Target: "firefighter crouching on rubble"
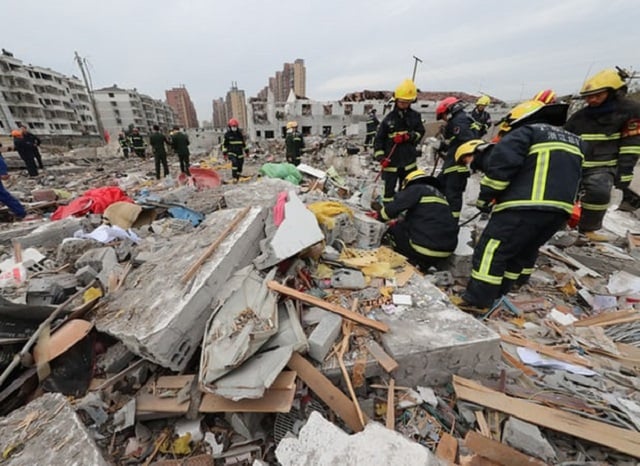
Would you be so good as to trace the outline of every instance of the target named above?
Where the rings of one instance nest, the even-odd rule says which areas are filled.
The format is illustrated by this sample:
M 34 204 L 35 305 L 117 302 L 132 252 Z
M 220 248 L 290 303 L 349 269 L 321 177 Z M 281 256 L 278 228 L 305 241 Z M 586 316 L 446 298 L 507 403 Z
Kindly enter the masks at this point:
M 239 123 L 237 119 L 231 118 L 228 123 L 228 129 L 225 133 L 222 145 L 222 152 L 225 159 L 230 159 L 232 166 L 232 174 L 233 182 L 237 183 L 242 175 L 245 154 L 247 156 L 249 152 L 246 145 L 245 138 L 239 128 Z
M 481 211 L 493 213 L 474 250 L 472 265 L 472 274 L 460 304 L 481 308 L 490 307 L 495 299 L 509 291 L 515 283 L 519 285 L 527 282 L 533 270 L 540 246 L 544 244 L 556 231 L 564 226 L 572 213 L 579 186 L 583 159 L 580 138 L 559 127 L 565 122 L 568 105 L 564 104 L 545 105 L 538 101 L 527 101 L 513 108 L 506 119 L 509 129 L 499 142 L 492 148 L 481 185 L 477 206 Z
M 451 207 L 453 214 L 456 218 L 460 217 L 464 193 L 470 173 L 468 167 L 455 163 L 455 152 L 461 144 L 478 137 L 472 128 L 473 120 L 464 110 L 464 103 L 455 97 L 447 97 L 440 102 L 436 109 L 436 120 L 444 120 L 446 124 L 441 132 L 446 144 L 439 149 L 446 152 L 443 166 L 438 178 L 443 187 L 445 195 Z
M 431 267 L 441 268 L 457 246 L 458 222 L 452 215 L 446 199 L 440 190 L 440 184 L 435 177 L 428 176 L 424 170 L 418 169 L 410 173 L 404 178 L 402 190 L 395 194 L 391 202 L 376 206 L 377 218 L 383 221 L 387 221 L 397 217 L 405 210 L 404 218 L 390 225 L 386 234 L 394 250 L 408 258 L 410 262 L 426 271 Z
M 586 102 L 587 106 L 573 114 L 566 123 L 565 129 L 579 135 L 586 144 L 584 170 L 582 181 L 582 215 L 578 229 L 593 241 L 605 241 L 607 237 L 596 233 L 601 227 L 610 199 L 612 186 L 622 190 L 625 195 L 623 202 L 629 197 L 627 189 L 632 179 L 634 166 L 640 153 L 640 104 L 625 98 L 627 86 L 619 71 L 612 69 L 606 69 L 587 79 L 579 93 Z
M 302 135 L 298 130 L 298 123 L 294 121 L 289 121 L 286 126 L 286 135 L 285 139 L 286 157 L 287 162 L 297 166 L 301 163 L 302 150 L 304 149 L 304 139 Z
M 425 133 L 425 129 L 419 113 L 409 107 L 417 98 L 417 89 L 412 80 L 406 79 L 395 89 L 394 96 L 395 105 L 392 111 L 384 117 L 378 128 L 374 141 L 374 157 L 381 163 L 382 177 L 385 185 L 384 189 L 383 202 L 389 202 L 393 199 L 397 186 L 401 186 L 405 178 L 409 173 L 417 168 L 416 160 L 418 155 L 417 146 Z

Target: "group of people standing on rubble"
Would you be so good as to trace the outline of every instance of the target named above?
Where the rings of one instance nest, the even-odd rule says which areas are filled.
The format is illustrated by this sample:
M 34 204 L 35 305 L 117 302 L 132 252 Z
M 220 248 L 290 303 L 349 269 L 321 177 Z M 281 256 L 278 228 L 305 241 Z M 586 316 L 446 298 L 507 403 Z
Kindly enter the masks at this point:
M 442 121 L 440 156 L 445 160 L 438 176 L 417 168 L 418 146 L 426 131 L 419 113 L 410 107 L 417 98 L 417 89 L 412 80 L 404 80 L 394 91 L 394 107 L 379 124 L 373 139 L 374 158 L 379 161 L 384 187 L 382 203 L 374 203 L 375 217 L 390 223 L 386 237 L 393 247 L 422 269 L 442 267 L 456 248 L 463 197 L 471 171 L 481 171 L 480 191 L 476 203 L 479 213 L 490 214 L 489 220 L 474 248 L 471 277 L 458 303 L 461 307 L 484 309 L 515 287 L 527 283 L 533 271 L 540 247 L 565 225 L 574 226 L 591 241 L 604 241 L 607 237 L 598 232 L 601 228 L 614 186 L 624 192 L 623 204 L 632 193 L 628 189 L 640 151 L 640 104 L 627 98 L 626 71 L 618 69 L 606 69 L 587 79 L 579 92 L 586 105 L 568 118 L 569 104 L 557 101 L 554 91 L 548 88 L 514 107 L 497 124 L 497 134 L 489 141 L 484 140 L 493 125 L 486 108 L 491 102 L 489 96 L 480 96 L 472 112 L 466 113 L 464 102 L 453 95 L 438 102 L 435 118 Z
M 181 131 L 179 126 L 175 125 L 168 135 L 163 133 L 158 125 L 153 125 L 153 129 L 149 137 L 149 144 L 151 147 L 155 165 L 155 174 L 157 179 L 161 179 L 161 168 L 164 177 L 169 176 L 169 171 L 166 146 L 171 147 L 178 157 L 180 164 L 180 171 L 186 175 L 191 177 L 190 168 L 190 153 L 189 148 L 190 142 L 188 136 L 185 132 Z M 118 142 L 124 158 L 128 159 L 129 155 L 133 154 L 142 159 L 146 159 L 147 149 L 147 144 L 146 140 L 140 132 L 140 128 L 130 125 L 127 131 L 120 132 L 118 136 Z

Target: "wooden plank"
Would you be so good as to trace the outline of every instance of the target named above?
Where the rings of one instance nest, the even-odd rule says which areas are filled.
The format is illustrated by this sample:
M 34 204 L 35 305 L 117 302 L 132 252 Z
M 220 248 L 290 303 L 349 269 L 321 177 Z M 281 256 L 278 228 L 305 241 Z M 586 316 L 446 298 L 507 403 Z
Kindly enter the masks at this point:
M 509 335 L 500 335 L 501 340 L 507 343 L 536 350 L 540 353 L 545 355 L 568 363 L 580 365 L 586 367 L 593 367 L 592 363 L 583 358 L 558 351 L 548 346 L 522 338 Z
M 502 356 L 508 363 L 522 371 L 526 375 L 530 377 L 536 377 L 538 376 L 537 372 L 524 364 L 518 360 L 506 351 L 502 349 Z
M 351 400 L 341 391 L 326 377 L 301 355 L 294 352 L 287 366 L 296 372 L 301 380 L 344 421 L 347 426 L 355 432 L 363 431 L 364 427 L 360 421 L 355 407 Z
M 390 373 L 399 367 L 399 364 L 390 356 L 385 352 L 381 345 L 374 340 L 370 340 L 366 345 L 366 347 L 369 352 L 386 372 Z
M 275 281 L 268 281 L 268 287 L 273 290 L 304 302 L 338 314 L 345 318 L 366 326 L 384 332 L 388 332 L 389 326 L 382 322 L 371 319 L 336 304 L 330 303 L 309 294 L 301 292 L 287 286 L 281 284 Z
M 343 339 L 339 345 L 340 348 L 338 352 L 337 359 L 351 398 L 356 410 L 360 422 L 363 426 L 365 424 L 364 415 L 361 409 L 348 371 L 344 363 L 344 355 L 349 346 L 349 340 L 351 336 L 351 329 L 354 325 L 352 323 L 342 318 L 342 327 Z
M 436 457 L 453 464 L 456 462 L 458 449 L 458 443 L 456 438 L 449 434 L 445 432 L 443 432 L 435 452 Z
M 640 319 L 640 312 L 633 310 L 628 310 L 612 312 L 607 312 L 577 321 L 572 324 L 574 327 L 597 326 L 605 326 L 614 325 L 620 323 L 632 322 Z
M 395 430 L 395 379 L 391 378 L 390 381 L 387 396 L 386 424 L 386 427 L 391 430 Z
M 480 430 L 480 433 L 484 436 L 490 438 L 492 437 L 491 432 L 491 430 L 487 421 L 482 411 L 475 411 L 475 415 L 478 426 Z
M 602 422 L 584 418 L 579 415 L 551 408 L 508 396 L 485 387 L 471 380 L 453 375 L 453 381 L 455 392 L 459 399 L 465 400 L 509 414 L 525 421 L 602 445 L 635 457 L 640 459 L 640 433 L 610 425 Z
M 232 221 L 220 234 L 217 238 L 186 272 L 185 272 L 180 281 L 184 284 L 190 281 L 200 268 L 226 238 L 244 218 L 250 210 L 252 206 L 248 206 L 238 213 Z
M 536 458 L 527 455 L 507 445 L 479 434 L 473 431 L 469 431 L 464 440 L 465 446 L 481 456 L 501 465 L 508 466 L 546 466 L 546 463 Z

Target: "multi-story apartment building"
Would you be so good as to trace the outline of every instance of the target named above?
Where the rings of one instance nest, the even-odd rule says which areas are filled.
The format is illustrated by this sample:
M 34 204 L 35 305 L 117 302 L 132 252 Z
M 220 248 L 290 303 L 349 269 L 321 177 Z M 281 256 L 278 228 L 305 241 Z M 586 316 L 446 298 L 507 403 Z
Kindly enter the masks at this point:
M 27 126 L 39 135 L 98 135 L 96 120 L 91 108 L 89 96 L 83 83 L 75 76 L 69 77 L 44 67 L 27 65 L 3 49 L 0 59 L 0 132 L 7 133 L 20 124 Z
M 111 135 L 116 135 L 131 124 L 139 128 L 142 134 L 149 133 L 153 125 L 157 124 L 165 129 L 171 128 L 177 120 L 172 108 L 167 104 L 150 96 L 138 93 L 136 89 L 130 90 L 114 86 L 93 91 L 97 109 L 104 127 Z
M 339 101 L 315 101 L 297 98 L 291 90 L 288 100 L 283 103 L 276 102 L 272 93 L 268 92 L 266 100 L 258 99 L 251 99 L 248 108 L 248 119 L 247 134 L 252 141 L 285 137 L 286 131 L 286 123 L 292 120 L 296 121 L 301 132 L 306 135 L 319 136 L 340 135 L 340 134 L 365 136 L 366 122 L 370 110 L 375 109 L 380 120 L 393 108 L 392 93 L 381 91 L 349 94 Z M 472 107 L 477 97 L 463 93 L 425 93 L 419 93 L 418 99 L 411 107 L 420 113 L 425 123 L 436 123 L 435 110 L 438 101 L 449 95 L 456 95 Z M 489 110 L 496 122 L 507 110 L 501 101 L 495 100 Z
M 212 101 L 213 109 L 212 119 L 213 127 L 217 129 L 222 129 L 226 127 L 229 118 L 227 112 L 226 103 L 223 98 L 219 98 Z
M 184 128 L 198 128 L 198 121 L 196 111 L 193 103 L 185 86 L 183 86 L 165 91 L 167 103 L 171 106 L 177 115 L 179 124 Z

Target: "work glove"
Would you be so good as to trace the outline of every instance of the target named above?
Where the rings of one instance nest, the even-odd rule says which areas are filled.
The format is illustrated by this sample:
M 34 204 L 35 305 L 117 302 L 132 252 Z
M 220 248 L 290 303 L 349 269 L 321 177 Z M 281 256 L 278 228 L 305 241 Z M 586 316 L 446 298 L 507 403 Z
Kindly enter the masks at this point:
M 381 166 L 381 168 L 385 168 L 389 166 L 391 161 L 389 158 L 385 158 L 380 162 Z
M 495 200 L 489 201 L 484 200 L 479 198 L 476 202 L 476 208 L 482 212 L 485 213 L 490 213 L 495 203 Z
M 393 142 L 396 144 L 400 144 L 409 141 L 411 137 L 408 132 L 404 132 L 402 133 L 397 133 L 393 138 Z
M 380 220 L 380 216 L 379 212 L 375 211 L 371 211 L 367 212 L 366 213 L 367 216 L 376 220 Z

